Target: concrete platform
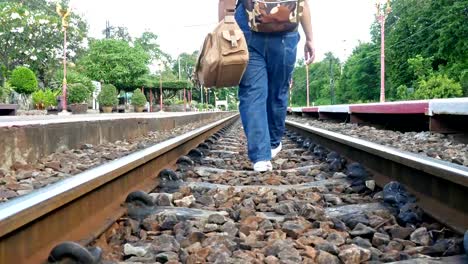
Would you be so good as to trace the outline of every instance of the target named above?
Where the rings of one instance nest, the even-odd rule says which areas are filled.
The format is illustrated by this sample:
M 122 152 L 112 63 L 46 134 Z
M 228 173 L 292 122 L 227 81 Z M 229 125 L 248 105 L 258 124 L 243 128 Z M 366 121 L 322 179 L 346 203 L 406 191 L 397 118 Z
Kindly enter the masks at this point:
M 309 107 L 303 107 L 289 108 L 288 111 L 291 114 L 315 117 L 321 120 L 334 120 L 362 124 L 377 124 L 391 129 L 407 131 L 421 131 L 426 130 L 445 133 L 464 132 L 468 132 L 468 102 L 468 98 L 455 98 L 453 99 L 444 99 L 422 100 L 379 103 L 362 104 L 340 105 Z
M 60 116 L 30 116 L 0 117 L 0 168 L 8 169 L 16 162 L 34 163 L 40 158 L 60 150 L 77 148 L 85 144 L 97 145 L 102 143 L 135 138 L 146 136 L 151 131 L 168 130 L 195 122 L 206 120 L 215 117 L 227 116 L 234 114 L 227 112 L 198 112 L 176 113 L 162 112 L 164 113 L 138 113 L 116 114 L 95 114 Z

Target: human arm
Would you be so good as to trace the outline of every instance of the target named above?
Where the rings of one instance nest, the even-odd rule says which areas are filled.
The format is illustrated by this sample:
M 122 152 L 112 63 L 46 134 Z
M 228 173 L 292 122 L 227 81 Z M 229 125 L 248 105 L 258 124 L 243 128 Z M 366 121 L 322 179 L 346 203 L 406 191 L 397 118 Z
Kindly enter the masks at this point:
M 304 52 L 306 63 L 309 64 L 313 62 L 315 58 L 315 49 L 313 41 L 313 35 L 311 19 L 310 7 L 309 6 L 308 0 L 304 0 L 304 7 L 303 14 L 301 18 L 301 24 L 306 37 L 306 41 L 304 49 Z

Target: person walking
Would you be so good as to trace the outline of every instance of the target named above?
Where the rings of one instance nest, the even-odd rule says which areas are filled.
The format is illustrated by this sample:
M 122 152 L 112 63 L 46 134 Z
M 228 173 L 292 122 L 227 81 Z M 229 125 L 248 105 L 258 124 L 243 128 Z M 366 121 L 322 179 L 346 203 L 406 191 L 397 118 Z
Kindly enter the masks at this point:
M 283 149 L 281 141 L 285 130 L 285 121 L 287 112 L 288 92 L 289 86 L 296 60 L 297 48 L 300 37 L 298 29 L 300 23 L 305 34 L 306 39 L 304 49 L 305 63 L 309 64 L 313 62 L 315 57 L 311 18 L 308 0 L 238 0 L 236 5 L 234 0 L 219 0 L 218 11 L 219 21 L 224 19 L 226 7 L 236 6 L 235 18 L 244 34 L 249 50 L 249 60 L 248 65 L 239 85 L 238 97 L 240 101 L 239 110 L 248 145 L 248 157 L 252 161 L 254 171 L 263 172 L 272 170 L 271 160 Z

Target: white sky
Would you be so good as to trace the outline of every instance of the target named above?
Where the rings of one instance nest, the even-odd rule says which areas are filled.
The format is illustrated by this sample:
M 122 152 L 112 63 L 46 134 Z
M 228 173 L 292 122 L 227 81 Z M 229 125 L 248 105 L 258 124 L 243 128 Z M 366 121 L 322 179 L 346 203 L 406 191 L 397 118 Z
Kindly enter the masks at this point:
M 72 0 L 71 4 L 75 11 L 84 16 L 90 27 L 90 36 L 97 38 L 103 38 L 102 32 L 105 27 L 105 23 L 108 19 L 112 26 L 126 26 L 133 37 L 139 36 L 143 31 L 148 30 L 156 33 L 159 37 L 159 43 L 163 51 L 167 52 L 174 58 L 182 52 L 192 52 L 199 49 L 204 39 L 205 35 L 213 29 L 217 22 L 217 8 L 218 0 L 90 0 Z M 322 60 L 326 52 L 331 51 L 342 60 L 348 56 L 359 41 L 370 41 L 369 31 L 374 18 L 376 0 L 308 0 L 311 8 L 316 51 L 316 61 Z M 301 28 L 301 41 L 298 47 L 298 58 L 303 58 L 304 35 Z

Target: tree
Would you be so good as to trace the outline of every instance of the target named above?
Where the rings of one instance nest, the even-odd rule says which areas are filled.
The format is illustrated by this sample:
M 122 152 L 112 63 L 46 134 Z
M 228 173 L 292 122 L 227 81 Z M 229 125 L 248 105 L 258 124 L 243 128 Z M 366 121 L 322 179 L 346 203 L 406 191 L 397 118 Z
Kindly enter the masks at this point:
M 0 83 L 4 82 L 10 71 L 19 65 L 27 65 L 38 74 L 39 79 L 46 81 L 48 72 L 54 72 L 54 68 L 58 67 L 60 62 L 58 58 L 62 52 L 63 48 L 63 34 L 61 34 L 61 23 L 57 14 L 55 14 L 55 6 L 50 2 L 43 0 L 21 1 L 8 0 L 10 1 L 0 3 L 0 45 L 3 49 L 0 49 Z M 87 24 L 78 16 L 73 14 L 70 19 L 70 24 L 68 30 L 68 58 L 72 61 L 76 60 L 77 55 L 81 54 L 84 48 L 83 43 L 87 33 Z
M 123 26 L 119 26 L 115 27 L 113 26 L 109 26 L 111 27 L 107 28 L 102 32 L 106 35 L 106 39 L 108 36 L 108 38 L 116 40 L 120 40 L 128 42 L 132 42 L 132 38 L 128 31 L 128 28 Z M 109 34 L 107 37 L 107 31 Z
M 194 51 L 192 54 L 184 53 L 180 54 L 179 56 L 179 60 L 175 60 L 172 67 L 173 72 L 178 76 L 179 68 L 179 64 L 180 62 L 181 80 L 191 80 L 195 67 L 198 57 L 198 51 Z
M 139 46 L 132 47 L 125 41 L 109 39 L 97 40 L 91 42 L 89 51 L 81 63 L 84 68 L 86 75 L 95 80 L 103 81 L 105 83 L 113 84 L 119 89 L 124 89 L 129 91 L 133 90 L 135 85 L 141 77 L 149 72 L 147 65 L 150 59 L 146 52 Z
M 395 87 L 402 85 L 411 86 L 415 81 L 413 73 L 407 61 L 419 55 L 426 58 L 434 57 L 431 66 L 434 71 L 439 71 L 455 81 L 459 81 L 463 71 L 468 68 L 468 41 L 466 37 L 468 30 L 466 5 L 468 5 L 468 0 L 446 0 L 434 1 L 412 0 L 392 0 L 392 10 L 387 23 L 387 52 L 388 72 L 391 94 Z
M 343 72 L 338 87 L 337 94 L 340 103 L 364 102 L 371 101 L 377 101 L 380 93 L 379 85 L 380 81 L 380 69 L 378 48 L 375 44 L 369 43 L 362 43 L 354 49 L 352 54 L 348 59 L 344 65 Z
M 326 53 L 323 61 L 312 64 L 309 67 L 310 93 L 310 101 L 315 103 L 316 105 L 331 104 L 331 70 L 333 73 L 333 78 L 337 81 L 340 77 L 340 60 L 330 52 Z M 302 59 L 298 64 L 293 74 L 293 83 L 292 100 L 293 104 L 303 106 L 307 104 L 307 96 L 306 68 Z M 332 70 L 330 68 L 331 65 Z
M 150 57 L 151 62 L 154 62 L 162 58 L 166 58 L 169 56 L 163 52 L 160 48 L 160 46 L 157 41 L 158 41 L 158 36 L 155 34 L 151 32 L 145 31 L 147 32 L 143 32 L 141 36 L 135 40 L 135 45 L 137 45 L 141 47 L 145 52 L 147 52 Z

